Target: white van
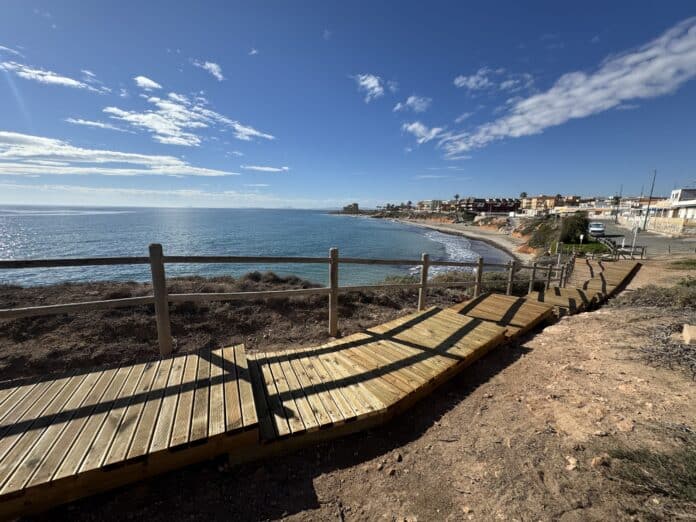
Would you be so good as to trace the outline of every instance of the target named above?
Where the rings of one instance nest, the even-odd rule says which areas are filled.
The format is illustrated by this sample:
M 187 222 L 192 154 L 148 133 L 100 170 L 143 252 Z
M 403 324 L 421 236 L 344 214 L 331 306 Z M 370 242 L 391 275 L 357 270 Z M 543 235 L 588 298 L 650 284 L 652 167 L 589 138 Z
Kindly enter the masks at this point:
M 605 224 L 598 222 L 591 222 L 588 226 L 588 231 L 591 236 L 605 236 Z

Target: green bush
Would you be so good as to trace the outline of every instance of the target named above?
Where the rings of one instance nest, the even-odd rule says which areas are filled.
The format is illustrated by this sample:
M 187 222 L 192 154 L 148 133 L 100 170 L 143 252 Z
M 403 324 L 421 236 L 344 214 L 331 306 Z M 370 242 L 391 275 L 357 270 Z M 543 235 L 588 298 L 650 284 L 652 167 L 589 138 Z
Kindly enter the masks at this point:
M 578 212 L 573 215 L 562 218 L 561 223 L 559 237 L 560 242 L 572 244 L 579 243 L 580 239 L 580 235 L 588 236 L 588 228 L 589 222 L 585 213 Z

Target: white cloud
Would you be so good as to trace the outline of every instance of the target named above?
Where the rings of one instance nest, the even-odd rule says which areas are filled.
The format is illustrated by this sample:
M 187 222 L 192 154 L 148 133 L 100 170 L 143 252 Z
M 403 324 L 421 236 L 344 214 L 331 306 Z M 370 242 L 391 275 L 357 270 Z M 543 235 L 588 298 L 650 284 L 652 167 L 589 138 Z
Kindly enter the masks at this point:
M 63 86 L 72 88 L 83 89 L 104 94 L 111 90 L 102 86 L 94 86 L 87 82 L 78 80 L 47 70 L 34 68 L 30 66 L 12 61 L 0 62 L 0 70 L 4 70 L 15 74 L 19 77 L 28 80 L 35 81 L 42 84 Z
M 461 88 L 466 88 L 470 90 L 481 90 L 494 86 L 493 82 L 490 80 L 489 75 L 492 71 L 489 67 L 484 67 L 479 69 L 476 73 L 470 76 L 459 75 L 454 80 L 454 86 Z
M 97 128 L 113 130 L 121 132 L 130 132 L 117 126 L 108 123 L 99 121 L 86 120 L 77 118 L 66 118 L 65 121 L 72 124 L 85 126 Z
M 513 104 L 507 115 L 479 127 L 473 132 L 444 137 L 442 145 L 448 155 L 455 155 L 485 146 L 493 141 L 538 134 L 550 127 L 560 125 L 572 119 L 582 118 L 614 108 L 628 101 L 652 98 L 673 92 L 684 83 L 696 76 L 696 16 L 683 21 L 652 41 L 636 49 L 607 58 L 594 72 L 588 73 L 578 71 L 562 75 L 548 91 L 527 97 Z
M 382 81 L 380 77 L 372 74 L 359 74 L 352 77 L 358 85 L 358 90 L 365 93 L 365 102 L 367 103 L 384 95 L 384 89 Z
M 286 172 L 290 170 L 288 166 L 276 167 L 267 166 L 247 165 L 241 165 L 240 167 L 241 169 L 254 171 L 263 172 L 275 173 L 280 172 Z
M 141 75 L 133 78 L 134 81 L 138 87 L 146 91 L 151 91 L 155 89 L 161 89 L 162 87 L 160 84 L 151 79 Z
M 229 156 L 235 156 L 239 157 L 244 156 L 244 153 L 240 151 L 236 151 L 230 151 L 226 153 Z
M 390 92 L 392 93 L 396 93 L 399 89 L 399 85 L 397 81 L 393 80 L 389 80 L 388 82 L 387 80 L 387 86 Z
M 456 123 L 460 123 L 465 120 L 469 118 L 473 113 L 471 112 L 465 112 L 461 114 L 454 120 L 455 122 Z
M 255 55 L 259 54 L 259 53 L 258 49 L 254 48 L 253 48 L 249 51 L 248 55 L 252 56 Z
M 223 81 L 225 79 L 222 72 L 221 66 L 218 64 L 213 62 L 196 60 L 192 60 L 192 64 L 197 67 L 207 71 L 219 81 Z
M 155 106 L 155 110 L 137 111 L 129 111 L 113 106 L 106 107 L 102 110 L 113 119 L 125 122 L 135 128 L 145 130 L 153 134 L 153 139 L 159 143 L 186 146 L 199 146 L 202 140 L 196 131 L 217 125 L 231 129 L 236 138 L 245 141 L 249 141 L 255 138 L 271 140 L 276 139 L 272 135 L 264 133 L 218 113 L 206 107 L 207 102 L 204 98 L 196 97 L 194 101 L 183 95 L 170 92 L 167 98 L 162 98 L 153 96 L 147 97 L 147 101 Z
M 332 36 L 332 32 L 330 30 L 326 29 L 324 29 L 322 33 L 322 37 L 323 39 L 328 41 L 331 37 Z
M 257 184 L 244 184 L 245 187 L 258 188 L 265 188 L 270 186 L 269 184 L 259 183 Z
M 0 131 L 0 174 L 11 175 L 79 175 L 94 174 L 118 176 L 152 175 L 171 176 L 226 176 L 239 174 L 219 170 L 196 167 L 176 157 L 161 155 L 152 155 L 76 147 L 66 141 L 50 138 L 5 131 Z
M 405 102 L 398 102 L 392 111 L 398 111 L 410 109 L 417 113 L 424 112 L 428 109 L 432 102 L 431 98 L 412 95 L 407 98 Z
M 119 97 L 124 98 L 128 98 L 129 96 L 129 95 L 128 91 L 124 88 L 120 88 L 119 91 Z
M 406 123 L 402 125 L 402 131 L 408 132 L 416 137 L 419 144 L 422 144 L 430 141 L 442 135 L 443 129 L 438 127 L 430 128 L 418 121 L 410 123 Z
M 1 45 L 0 46 L 0 53 L 12 54 L 13 55 L 21 57 L 25 57 L 24 56 L 20 51 L 18 51 L 15 49 Z

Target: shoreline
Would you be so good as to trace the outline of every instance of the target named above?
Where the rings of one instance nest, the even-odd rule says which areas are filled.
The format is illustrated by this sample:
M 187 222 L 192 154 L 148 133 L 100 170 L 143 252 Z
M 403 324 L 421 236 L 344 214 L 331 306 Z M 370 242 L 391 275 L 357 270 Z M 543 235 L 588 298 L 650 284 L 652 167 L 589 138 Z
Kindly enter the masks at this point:
M 411 225 L 434 230 L 447 234 L 459 236 L 469 239 L 481 241 L 503 252 L 518 262 L 525 264 L 533 262 L 534 258 L 532 254 L 517 252 L 516 249 L 519 245 L 514 242 L 508 235 L 499 233 L 485 232 L 482 230 L 463 230 L 455 224 L 435 224 L 430 222 L 393 218 L 397 222 L 404 224 Z M 467 225 L 467 229 L 472 227 Z

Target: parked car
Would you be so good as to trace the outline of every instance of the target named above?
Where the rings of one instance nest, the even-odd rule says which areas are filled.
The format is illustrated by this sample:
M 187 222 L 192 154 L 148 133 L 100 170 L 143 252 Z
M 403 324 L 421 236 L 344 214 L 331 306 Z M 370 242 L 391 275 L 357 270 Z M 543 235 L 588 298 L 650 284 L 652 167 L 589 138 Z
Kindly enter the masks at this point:
M 603 223 L 595 222 L 591 222 L 588 226 L 588 231 L 590 235 L 595 237 L 600 236 L 605 236 L 605 226 Z

